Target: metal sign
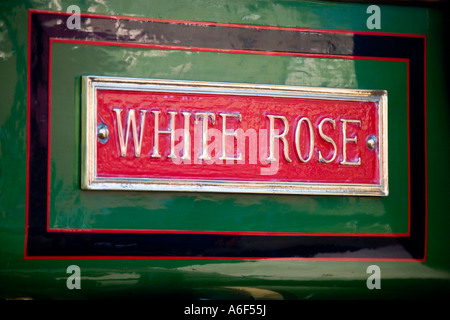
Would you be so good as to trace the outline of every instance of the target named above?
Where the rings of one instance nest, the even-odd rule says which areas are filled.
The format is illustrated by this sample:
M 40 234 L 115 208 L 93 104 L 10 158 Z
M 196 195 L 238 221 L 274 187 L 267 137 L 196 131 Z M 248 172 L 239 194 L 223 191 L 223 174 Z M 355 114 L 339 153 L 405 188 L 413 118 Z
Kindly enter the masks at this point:
M 354 195 L 388 195 L 387 154 L 387 92 L 372 90 L 338 89 L 264 85 L 99 77 L 89 76 L 83 78 L 83 136 L 82 188 L 86 189 L 105 190 L 150 190 L 203 191 Z

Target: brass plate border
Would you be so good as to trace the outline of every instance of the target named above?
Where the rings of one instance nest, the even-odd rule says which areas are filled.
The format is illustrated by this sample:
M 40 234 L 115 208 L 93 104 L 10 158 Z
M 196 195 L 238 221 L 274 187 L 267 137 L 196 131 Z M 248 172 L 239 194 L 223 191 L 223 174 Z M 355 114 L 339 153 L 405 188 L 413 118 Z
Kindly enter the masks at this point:
M 87 190 L 157 191 L 217 192 L 246 193 L 286 194 L 332 195 L 363 196 L 388 196 L 388 190 L 388 95 L 386 90 L 327 88 L 275 85 L 194 81 L 110 77 L 89 75 L 82 77 L 82 122 L 81 145 L 81 188 Z M 168 179 L 97 177 L 97 162 L 96 146 L 97 142 L 97 114 L 96 93 L 98 89 L 153 91 L 245 95 L 256 95 L 340 100 L 375 101 L 379 103 L 379 130 L 378 153 L 380 184 L 372 184 L 314 183 L 298 182 L 236 181 L 189 179 L 180 179 L 176 180 Z

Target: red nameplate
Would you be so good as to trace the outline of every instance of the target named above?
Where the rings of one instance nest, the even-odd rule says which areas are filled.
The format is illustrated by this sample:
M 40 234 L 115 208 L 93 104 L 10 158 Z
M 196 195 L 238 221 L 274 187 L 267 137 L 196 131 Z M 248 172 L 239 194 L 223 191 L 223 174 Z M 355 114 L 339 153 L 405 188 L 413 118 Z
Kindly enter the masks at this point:
M 92 189 L 170 190 L 338 194 L 387 195 L 387 97 L 384 91 L 357 90 L 194 82 L 90 77 L 85 80 L 85 136 L 89 157 L 84 156 L 85 174 L 83 188 Z

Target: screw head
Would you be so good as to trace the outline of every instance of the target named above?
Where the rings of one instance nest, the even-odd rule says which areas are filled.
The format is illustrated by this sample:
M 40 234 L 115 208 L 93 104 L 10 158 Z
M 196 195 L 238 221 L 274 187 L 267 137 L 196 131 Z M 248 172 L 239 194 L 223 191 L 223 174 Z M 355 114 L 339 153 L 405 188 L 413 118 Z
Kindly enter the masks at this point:
M 109 131 L 107 126 L 105 125 L 103 125 L 99 127 L 98 131 L 98 135 L 99 139 L 104 140 L 108 138 L 109 136 Z
M 373 150 L 376 148 L 377 144 L 377 140 L 375 136 L 372 136 L 368 137 L 366 142 L 367 144 L 368 149 Z

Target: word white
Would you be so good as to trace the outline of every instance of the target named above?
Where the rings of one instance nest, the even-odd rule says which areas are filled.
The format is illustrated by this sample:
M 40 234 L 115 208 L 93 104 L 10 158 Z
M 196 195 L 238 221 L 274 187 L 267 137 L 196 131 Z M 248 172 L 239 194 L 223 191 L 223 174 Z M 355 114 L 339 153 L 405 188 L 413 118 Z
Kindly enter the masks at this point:
M 81 289 L 81 271 L 78 265 L 71 265 L 67 268 L 66 273 L 72 273 L 72 275 L 68 277 L 67 282 L 66 280 L 66 285 L 69 290 L 76 289 Z
M 368 278 L 366 282 L 367 288 L 371 290 L 374 289 L 381 289 L 381 272 L 379 266 L 375 265 L 371 265 L 367 268 L 366 272 L 367 274 L 371 274 Z

